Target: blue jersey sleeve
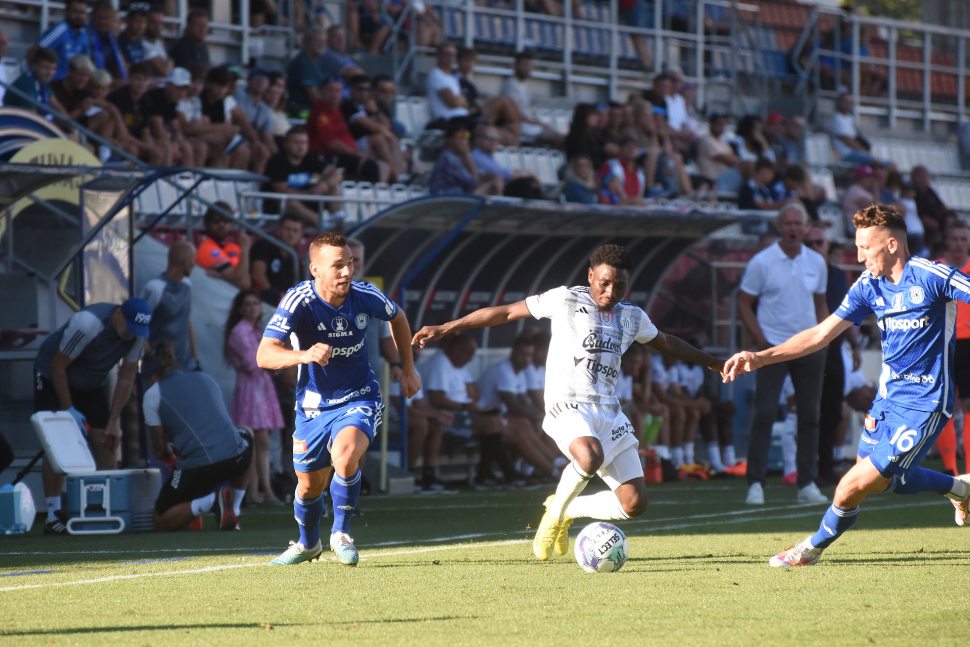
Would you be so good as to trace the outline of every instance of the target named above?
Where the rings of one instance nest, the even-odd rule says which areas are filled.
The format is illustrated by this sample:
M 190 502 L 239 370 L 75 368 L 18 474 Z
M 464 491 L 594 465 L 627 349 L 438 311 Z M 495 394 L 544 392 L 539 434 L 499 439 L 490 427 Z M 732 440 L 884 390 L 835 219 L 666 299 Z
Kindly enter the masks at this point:
M 954 269 L 945 283 L 941 287 L 943 295 L 951 300 L 955 300 L 970 304 L 970 277 L 964 274 L 957 269 Z
M 305 296 L 295 288 L 291 288 L 284 296 L 264 330 L 263 336 L 284 341 L 289 339 L 291 333 L 295 331 L 306 308 L 305 303 Z
M 866 317 L 873 313 L 867 298 L 867 291 L 869 275 L 868 270 L 855 282 L 846 295 L 841 304 L 836 310 L 834 314 L 844 320 L 857 324 L 861 323 Z
M 379 289 L 375 286 L 371 284 L 363 282 L 355 282 L 352 287 L 359 292 L 360 303 L 364 312 L 373 317 L 386 321 L 390 321 L 396 317 L 398 313 L 398 307 L 396 303 L 389 298 Z

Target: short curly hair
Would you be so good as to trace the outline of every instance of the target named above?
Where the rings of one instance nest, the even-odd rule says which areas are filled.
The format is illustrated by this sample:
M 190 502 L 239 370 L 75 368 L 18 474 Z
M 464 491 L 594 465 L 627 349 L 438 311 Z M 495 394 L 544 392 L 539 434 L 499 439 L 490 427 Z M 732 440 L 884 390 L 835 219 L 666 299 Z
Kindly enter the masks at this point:
M 590 267 L 595 268 L 600 265 L 605 264 L 615 268 L 629 271 L 633 271 L 633 262 L 632 258 L 621 245 L 607 244 L 596 249 L 590 258 Z
M 311 254 L 318 249 L 326 246 L 341 247 L 347 246 L 347 240 L 344 236 L 331 232 L 324 232 L 317 235 L 312 241 L 309 247 L 308 254 Z
M 888 231 L 897 236 L 904 236 L 907 230 L 904 217 L 895 209 L 891 207 L 880 205 L 866 207 L 858 211 L 853 217 L 853 223 L 856 229 L 864 229 L 874 227 L 878 227 Z

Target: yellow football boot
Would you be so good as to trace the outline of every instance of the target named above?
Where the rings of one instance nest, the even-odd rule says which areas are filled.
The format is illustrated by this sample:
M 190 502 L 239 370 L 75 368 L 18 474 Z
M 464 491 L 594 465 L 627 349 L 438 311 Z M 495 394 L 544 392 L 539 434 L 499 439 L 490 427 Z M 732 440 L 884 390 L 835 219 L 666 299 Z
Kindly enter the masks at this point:
M 560 530 L 556 538 L 554 549 L 557 554 L 561 556 L 567 554 L 569 547 L 568 531 L 574 520 L 564 515 L 563 519 L 560 523 Z M 544 502 L 544 506 L 547 511 L 556 496 L 551 494 Z

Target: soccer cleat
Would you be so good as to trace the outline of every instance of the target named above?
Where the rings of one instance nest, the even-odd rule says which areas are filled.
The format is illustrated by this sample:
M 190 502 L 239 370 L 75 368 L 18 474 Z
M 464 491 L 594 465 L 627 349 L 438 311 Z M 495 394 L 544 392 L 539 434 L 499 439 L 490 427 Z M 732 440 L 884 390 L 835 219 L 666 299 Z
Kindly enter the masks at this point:
M 813 481 L 798 491 L 797 500 L 799 504 L 827 504 L 831 502 L 829 500 L 825 495 L 821 493 L 817 485 Z
M 573 519 L 565 515 L 561 523 L 560 521 L 560 530 L 556 538 L 554 548 L 555 552 L 561 556 L 567 554 L 569 546 L 568 530 L 573 523 Z M 547 511 L 554 499 L 554 494 L 547 497 L 543 504 Z
M 218 491 L 215 509 L 217 528 L 220 530 L 235 530 L 239 528 L 238 523 L 238 519 L 234 512 L 234 493 L 231 487 L 225 486 Z
M 55 517 L 55 521 L 47 521 L 44 527 L 43 534 L 48 535 L 58 535 L 67 534 L 67 515 L 61 511 L 54 512 Z
M 203 530 L 203 518 L 200 516 L 194 518 L 190 523 L 188 527 L 189 531 L 199 531 Z
M 764 505 L 765 501 L 763 487 L 759 482 L 755 482 L 750 485 L 745 504 L 750 505 Z
M 338 563 L 351 567 L 356 566 L 359 560 L 359 555 L 351 537 L 346 533 L 342 532 L 338 532 L 331 535 L 330 542 L 331 550 L 335 553 Z
M 955 521 L 958 526 L 965 526 L 970 525 L 970 519 L 967 518 L 970 516 L 970 491 L 961 501 L 951 500 L 955 510 Z M 962 481 L 970 487 L 970 473 L 955 477 L 956 479 Z
M 552 556 L 555 546 L 559 540 L 559 536 L 562 526 L 562 522 L 555 518 L 547 512 L 545 512 L 538 527 L 533 543 L 533 551 L 536 557 L 542 561 L 548 561 Z M 568 536 L 566 542 L 568 547 Z
M 783 567 L 788 568 L 795 567 L 810 566 L 819 561 L 823 551 L 810 547 L 807 539 L 793 547 L 776 555 L 770 559 L 769 564 L 772 567 Z
M 291 541 L 287 550 L 278 557 L 269 562 L 269 565 L 293 565 L 305 562 L 313 562 L 318 560 L 323 552 L 322 544 L 319 540 L 313 548 L 307 548 L 298 542 Z

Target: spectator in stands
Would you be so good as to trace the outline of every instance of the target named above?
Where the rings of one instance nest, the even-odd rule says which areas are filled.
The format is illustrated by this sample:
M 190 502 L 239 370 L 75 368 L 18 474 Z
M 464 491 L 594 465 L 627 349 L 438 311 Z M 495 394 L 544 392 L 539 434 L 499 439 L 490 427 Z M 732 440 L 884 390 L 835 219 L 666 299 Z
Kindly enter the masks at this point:
M 128 79 L 128 73 L 123 54 L 112 30 L 117 25 L 118 15 L 110 0 L 100 0 L 92 7 L 88 32 L 91 43 L 91 58 L 97 68 L 107 70 L 112 76 L 115 86 L 123 85 Z
M 145 95 L 148 108 L 147 119 L 152 140 L 163 153 L 162 165 L 167 166 L 176 163 L 186 167 L 203 166 L 208 155 L 208 148 L 204 141 L 197 138 L 187 138 L 182 131 L 177 112 L 177 106 L 186 96 L 187 90 L 191 83 L 191 74 L 183 68 L 174 68 L 166 80 L 164 86 L 147 91 Z
M 441 341 L 439 352 L 425 365 L 426 381 L 423 385 L 430 403 L 436 410 L 453 412 L 455 425 L 471 426 L 480 443 L 480 461 L 475 482 L 477 488 L 488 489 L 496 484 L 491 466 L 498 464 L 506 484 L 520 484 L 520 477 L 510 459 L 503 441 L 503 426 L 501 417 L 482 410 L 479 404 L 479 390 L 466 367 L 477 351 L 477 343 L 468 333 L 456 333 L 448 336 Z
M 682 84 L 683 75 L 679 69 L 656 76 L 653 82 L 653 102 L 665 108 L 668 123 L 670 130 L 669 134 L 676 148 L 683 153 L 688 152 L 697 138 L 697 134 L 687 127 L 688 116 L 686 100 L 682 95 L 675 91 L 675 87 L 679 88 Z
M 770 184 L 775 175 L 776 168 L 773 162 L 765 158 L 759 158 L 754 167 L 754 172 L 752 176 L 742 187 L 739 193 L 738 202 L 739 209 L 748 210 L 774 211 L 786 204 L 799 201 L 798 197 L 786 195 L 779 200 L 772 194 Z
M 620 15 L 625 23 L 630 26 L 642 29 L 654 29 L 654 3 L 647 0 L 618 0 L 618 6 Z M 632 41 L 643 69 L 648 72 L 652 70 L 654 65 L 652 47 L 642 35 L 633 35 Z
M 373 96 L 376 102 L 378 110 L 386 117 L 391 126 L 392 132 L 399 138 L 407 137 L 408 133 L 406 128 L 403 123 L 396 119 L 396 88 L 393 79 L 388 75 L 377 75 L 372 81 Z
M 493 174 L 499 176 L 505 184 L 507 191 L 509 183 L 522 179 L 532 182 L 538 182 L 538 179 L 532 171 L 521 169 L 513 169 L 502 165 L 495 160 L 493 156 L 499 144 L 500 136 L 496 128 L 486 123 L 480 123 L 475 128 L 473 138 L 471 156 L 480 174 Z
M 501 195 L 504 189 L 504 182 L 500 176 L 490 173 L 480 174 L 471 155 L 470 135 L 463 123 L 453 121 L 448 123 L 445 133 L 446 139 L 446 147 L 439 156 L 434 166 L 429 184 L 429 188 L 432 194 L 456 195 L 466 193 L 473 193 L 477 195 Z
M 871 167 L 863 165 L 856 168 L 854 175 L 854 182 L 844 192 L 842 203 L 842 208 L 846 226 L 846 232 L 851 233 L 855 231 L 852 219 L 856 212 L 876 203 L 875 191 L 877 187 L 875 177 Z
M 289 96 L 288 111 L 296 117 L 305 117 L 313 106 L 320 100 L 320 87 L 326 78 L 323 73 L 321 62 L 324 53 L 327 49 L 327 37 L 326 32 L 320 29 L 310 29 L 303 35 L 303 48 L 290 62 L 286 70 L 287 85 Z
M 272 192 L 296 195 L 340 196 L 340 184 L 343 179 L 338 167 L 329 164 L 318 151 L 309 151 L 309 140 L 305 126 L 292 126 L 286 135 L 282 149 L 267 163 L 267 174 Z M 283 207 L 284 213 L 300 218 L 304 224 L 315 228 L 320 226 L 320 202 L 303 202 L 298 199 L 287 199 Z M 339 211 L 340 207 L 335 203 L 325 204 L 333 212 Z
M 734 141 L 739 159 L 739 169 L 744 177 L 749 178 L 755 173 L 755 164 L 759 158 L 765 158 L 776 164 L 774 153 L 763 133 L 761 119 L 755 115 L 745 115 L 738 123 L 736 129 L 736 136 Z
M 50 86 L 54 96 L 61 104 L 66 114 L 71 120 L 76 121 L 82 126 L 88 127 L 88 118 L 86 114 L 93 106 L 93 100 L 87 91 L 91 76 L 95 69 L 94 65 L 90 58 L 84 55 L 77 55 L 69 62 L 68 73 L 63 79 L 50 81 Z
M 592 163 L 589 157 L 581 155 L 572 158 L 567 171 L 563 193 L 564 199 L 568 202 L 587 204 L 599 204 L 596 179 Z
M 789 165 L 785 171 L 782 178 L 772 186 L 772 195 L 775 202 L 780 201 L 793 197 L 797 197 L 805 208 L 813 222 L 819 221 L 818 208 L 828 200 L 824 187 L 814 184 L 806 167 L 802 165 Z
M 513 100 L 519 109 L 520 135 L 527 140 L 545 144 L 560 149 L 564 147 L 565 137 L 551 127 L 539 120 L 531 105 L 531 96 L 525 83 L 531 75 L 534 67 L 534 55 L 528 51 L 521 51 L 516 54 L 513 71 L 513 75 L 505 78 L 502 83 L 500 94 Z
M 459 46 L 457 53 L 458 78 L 461 96 L 464 97 L 469 116 L 483 119 L 497 128 L 500 136 L 500 144 L 506 146 L 518 146 L 520 137 L 519 111 L 513 100 L 501 94 L 487 98 L 479 91 L 474 80 L 474 70 L 478 55 L 474 49 Z
M 931 186 L 932 177 L 929 171 L 924 165 L 912 168 L 911 175 L 912 184 L 915 189 L 915 201 L 918 214 L 923 223 L 927 233 L 928 243 L 934 243 L 941 239 L 941 235 L 952 213 L 943 202 Z
M 429 73 L 426 83 L 426 92 L 432 120 L 425 127 L 431 129 L 444 129 L 447 121 L 457 117 L 468 117 L 470 113 L 470 107 L 466 98 L 462 93 L 460 81 L 452 72 L 457 56 L 457 48 L 453 44 L 445 42 L 437 48 L 436 67 Z
M 367 74 L 349 78 L 350 97 L 341 101 L 340 108 L 358 150 L 371 152 L 376 159 L 386 163 L 390 168 L 391 177 L 396 178 L 399 183 L 410 180 L 409 169 L 412 165 L 408 155 L 402 153 L 398 137 L 394 134 L 392 125 L 385 115 L 380 111 L 373 95 L 371 81 Z M 418 162 L 413 170 L 417 174 L 423 173 L 423 168 Z
M 634 104 L 635 131 L 638 145 L 644 149 L 645 155 L 643 166 L 648 185 L 646 197 L 671 197 L 682 195 L 690 197 L 695 196 L 692 181 L 683 164 L 683 157 L 676 148 L 666 119 L 665 108 L 647 103 L 640 98 L 636 98 Z
M 640 152 L 638 144 L 634 138 L 627 136 L 620 141 L 620 154 L 616 157 L 607 160 L 597 173 L 599 185 L 600 203 L 625 206 L 630 205 L 645 205 L 644 195 L 648 187 L 643 169 L 635 164 Z
M 794 115 L 785 119 L 783 132 L 779 140 L 779 145 L 776 151 L 776 160 L 777 158 L 777 150 L 781 150 L 785 161 L 788 165 L 801 164 L 805 163 L 804 145 L 805 125 L 805 119 L 800 115 Z
M 255 470 L 248 485 L 248 498 L 251 504 L 277 506 L 284 505 L 274 494 L 270 483 L 269 458 L 269 433 L 281 428 L 283 424 L 280 406 L 269 372 L 259 367 L 256 361 L 257 351 L 262 334 L 262 305 L 258 293 L 252 289 L 243 289 L 234 297 L 224 329 L 224 359 L 236 370 L 236 380 L 229 411 L 234 424 L 253 429 Z
M 194 328 L 191 318 L 192 292 L 189 277 L 195 265 L 196 248 L 188 241 L 175 241 L 169 246 L 166 270 L 159 276 L 148 281 L 142 289 L 140 296 L 151 306 L 153 314 L 149 329 L 148 343 L 154 353 L 164 341 L 173 344 L 174 357 L 179 367 L 187 371 L 200 370 Z
M 92 56 L 92 46 L 86 26 L 87 22 L 87 4 L 85 0 L 67 0 L 64 9 L 64 20 L 50 27 L 41 37 L 37 44 L 28 51 L 26 59 L 31 60 L 37 47 L 52 49 L 56 54 L 58 60 L 54 79 L 61 79 L 68 74 L 68 63 L 74 56 L 81 55 Z
M 182 37 L 178 39 L 169 51 L 169 56 L 176 67 L 187 67 L 192 63 L 199 63 L 208 68 L 210 64 L 209 52 L 205 41 L 209 33 L 209 17 L 207 11 L 200 9 L 192 9 L 187 16 Z
M 836 101 L 836 110 L 829 125 L 829 133 L 832 139 L 832 145 L 841 162 L 856 165 L 870 165 L 876 158 L 872 156 L 870 143 L 858 132 L 854 117 L 852 113 L 853 104 L 851 94 L 841 94 Z M 880 160 L 888 166 L 892 164 L 886 160 Z
M 143 60 L 149 63 L 152 67 L 153 75 L 157 77 L 166 77 L 174 67 L 174 63 L 167 53 L 162 35 L 164 30 L 164 13 L 158 7 L 151 7 L 147 12 L 146 25 L 142 42 Z
M 252 273 L 252 286 L 259 294 L 263 301 L 273 307 L 278 305 L 283 294 L 302 278 L 298 275 L 298 268 L 294 266 L 294 259 L 289 252 L 266 239 L 262 238 L 253 244 L 250 254 Z M 304 230 L 302 218 L 295 214 L 287 212 L 280 217 L 279 224 L 274 234 L 278 241 L 296 250 L 302 239 Z
M 881 204 L 892 206 L 902 213 L 906 224 L 907 244 L 912 254 L 918 256 L 926 256 L 929 252 L 925 245 L 925 228 L 919 216 L 915 200 L 916 190 L 911 182 L 905 182 L 901 173 L 892 170 L 887 177 L 887 184 L 881 200 Z
M 233 82 L 232 74 L 227 67 L 217 67 L 210 70 L 206 76 L 205 88 L 200 95 L 202 116 L 208 117 L 209 131 L 212 132 L 211 126 L 223 124 L 234 126 L 233 130 L 222 130 L 221 135 L 227 152 L 232 153 L 228 164 L 234 168 L 247 169 L 262 175 L 269 155 L 269 150 L 244 113 L 238 106 L 234 98 L 229 96 Z M 241 140 L 234 140 L 236 134 L 241 136 Z M 214 146 L 210 145 L 210 155 Z
M 378 55 L 391 33 L 391 21 L 382 11 L 382 2 L 378 0 L 348 0 L 346 15 L 348 29 L 354 37 L 355 42 L 365 49 L 367 54 L 373 56 Z
M 234 100 L 254 130 L 261 144 L 265 147 L 268 156 L 276 154 L 278 150 L 273 133 L 273 119 L 269 107 L 263 102 L 263 95 L 269 85 L 268 72 L 259 68 L 253 68 L 249 71 L 245 87 L 239 87 L 233 95 Z
M 97 468 L 101 470 L 117 469 L 116 451 L 122 436 L 120 421 L 122 410 L 127 401 L 149 331 L 152 313 L 150 305 L 142 298 L 130 298 L 120 305 L 105 303 L 92 304 L 73 314 L 64 325 L 47 337 L 41 345 L 34 360 L 34 411 L 65 410 L 72 414 L 82 428 L 89 424 L 86 438 Z M 54 472 L 46 458 L 41 471 L 47 506 L 47 521 L 43 534 L 66 534 L 66 519 L 60 512 L 64 476 Z M 108 376 L 122 362 L 111 399 L 107 394 Z
M 321 100 L 314 105 L 306 124 L 310 150 L 319 152 L 334 159 L 335 165 L 348 171 L 348 175 L 370 182 L 387 182 L 390 176 L 390 167 L 385 162 L 375 159 L 369 151 L 360 151 L 339 106 L 342 100 L 343 83 L 338 77 L 332 77 L 325 82 L 321 89 Z
M 273 25 L 278 24 L 279 11 L 279 7 L 276 0 L 252 0 L 250 3 L 250 26 L 255 29 L 263 26 L 267 24 Z
M 534 348 L 530 339 L 519 336 L 513 343 L 508 358 L 493 365 L 484 371 L 478 381 L 480 395 L 478 404 L 483 416 L 499 417 L 503 442 L 543 475 L 557 479 L 563 466 L 567 464 L 556 447 L 549 440 L 542 430 L 542 423 L 545 413 L 536 408 L 528 393 L 527 367 L 532 364 Z
M 131 136 L 117 107 L 106 99 L 111 89 L 112 80 L 110 74 L 105 70 L 95 70 L 91 74 L 85 92 L 90 98 L 93 106 L 86 111 L 87 127 L 110 143 L 133 157 L 137 157 L 141 142 Z M 110 153 L 110 149 L 97 147 L 97 151 L 103 161 Z M 89 142 L 89 147 L 93 147 L 94 142 Z
M 411 1 L 413 10 L 409 19 L 411 28 L 414 34 L 415 44 L 420 47 L 426 47 L 430 48 L 437 47 L 443 39 L 443 32 L 441 20 L 438 14 L 432 6 L 422 1 Z M 410 0 L 390 0 L 383 5 L 386 12 L 396 22 Z
M 347 37 L 346 30 L 341 25 L 331 25 L 327 32 L 328 46 L 319 62 L 324 78 L 339 77 L 346 79 L 365 73 L 353 60 L 347 53 Z
M 415 478 L 415 488 L 418 493 L 427 494 L 438 492 L 447 493 L 456 493 L 456 489 L 449 486 L 437 477 L 435 468 L 441 448 L 445 427 L 450 427 L 454 422 L 454 416 L 450 411 L 436 410 L 428 404 L 422 388 L 414 396 L 406 399 L 407 412 L 408 450 L 408 468 Z M 392 417 L 400 410 L 400 382 L 392 382 L 389 386 Z M 416 345 L 412 349 L 413 356 L 416 361 L 423 349 Z M 420 458 L 423 463 L 419 474 L 417 464 Z
M 781 140 L 784 134 L 785 126 L 785 119 L 783 115 L 777 112 L 772 112 L 767 115 L 763 129 L 763 134 L 773 153 L 778 166 L 779 173 L 783 173 L 786 168 L 786 161 L 785 152 L 781 144 Z
M 740 158 L 728 142 L 723 139 L 727 118 L 724 113 L 714 112 L 709 119 L 709 133 L 698 140 L 696 156 L 698 169 L 701 176 L 712 182 L 717 186 L 718 192 L 734 194 L 739 192 L 744 182 L 743 177 L 739 169 Z
M 0 31 L 0 60 L 2 60 L 6 55 L 8 44 L 8 38 L 1 28 Z M 12 80 L 7 78 L 6 73 L 6 69 L 0 64 L 0 83 L 8 83 Z M 6 89 L 3 85 L 0 85 L 0 107 L 4 106 L 3 99 Z
M 607 157 L 603 149 L 602 140 L 602 135 L 604 124 L 596 104 L 580 103 L 575 106 L 569 132 L 566 138 L 565 147 L 567 159 L 572 160 L 579 156 L 589 157 L 595 169 L 601 167 Z
M 268 76 L 268 85 L 263 94 L 262 100 L 268 107 L 272 121 L 272 134 L 276 138 L 277 146 L 281 147 L 281 138 L 285 136 L 290 128 L 289 118 L 286 112 L 287 101 L 286 90 L 286 77 L 278 72 L 270 72 Z
M 244 168 L 248 162 L 249 148 L 236 146 L 226 154 L 227 147 L 239 132 L 239 128 L 233 124 L 225 122 L 214 124 L 202 112 L 202 95 L 206 90 L 207 71 L 204 65 L 194 62 L 187 69 L 190 74 L 190 83 L 185 97 L 176 107 L 178 121 L 183 134 L 191 138 L 196 138 L 206 143 L 207 151 L 206 166 Z M 224 93 L 226 89 L 216 93 Z
M 163 485 L 155 503 L 153 525 L 157 531 L 173 531 L 182 529 L 217 505 L 217 525 L 219 530 L 239 530 L 238 520 L 246 486 L 253 472 L 252 457 L 254 442 L 250 430 L 237 428 L 230 419 L 219 387 L 213 378 L 201 372 L 181 372 L 169 344 L 165 343 L 159 349 L 158 357 L 150 361 L 148 369 L 152 374 L 151 385 L 145 393 L 142 404 L 152 455 L 173 469 L 168 481 Z M 229 485 L 218 488 L 227 480 Z
M 125 16 L 125 29 L 116 39 L 125 63 L 129 65 L 147 60 L 146 56 L 144 36 L 147 25 L 147 11 L 141 3 L 134 3 L 129 8 Z
M 10 86 L 15 89 L 34 99 L 41 105 L 64 114 L 65 110 L 53 93 L 50 84 L 55 75 L 58 63 L 58 56 L 54 51 L 44 47 L 33 48 L 31 56 L 28 60 L 29 68 L 18 77 Z M 5 97 L 5 106 L 13 108 L 18 108 L 36 112 L 41 116 L 52 122 L 54 118 L 52 114 L 41 108 L 36 107 L 21 96 L 13 92 L 8 92 Z
M 808 217 L 800 204 L 787 204 L 778 213 L 777 224 L 782 240 L 755 255 L 748 264 L 742 280 L 738 302 L 738 311 L 757 348 L 765 348 L 785 341 L 802 330 L 813 327 L 828 316 L 825 295 L 827 287 L 826 259 L 804 246 Z M 773 365 L 778 368 L 756 376 L 755 413 L 749 443 L 747 476 L 749 488 L 746 504 L 764 505 L 764 487 L 772 426 L 776 418 L 784 377 L 790 373 L 794 386 L 798 412 L 797 451 L 799 503 L 822 503 L 828 501 L 813 480 L 817 477 L 819 427 L 818 416 L 826 351 L 821 350 L 795 360 Z M 758 303 L 756 316 L 753 307 L 756 298 Z
M 241 290 L 249 289 L 251 285 L 250 270 L 250 256 L 251 238 L 243 229 L 238 232 L 238 244 L 228 240 L 233 226 L 233 220 L 222 212 L 232 213 L 233 209 L 229 204 L 220 201 L 208 209 L 203 219 L 205 235 L 197 250 L 196 263 L 206 271 L 208 275 L 222 278 L 231 283 Z
M 144 63 L 136 63 L 128 70 L 129 83 L 114 90 L 108 95 L 107 100 L 117 108 L 137 150 L 137 157 L 153 166 L 161 166 L 165 160 L 167 141 L 156 146 L 148 127 L 148 121 L 152 108 L 149 104 L 146 93 L 150 79 L 150 67 Z

